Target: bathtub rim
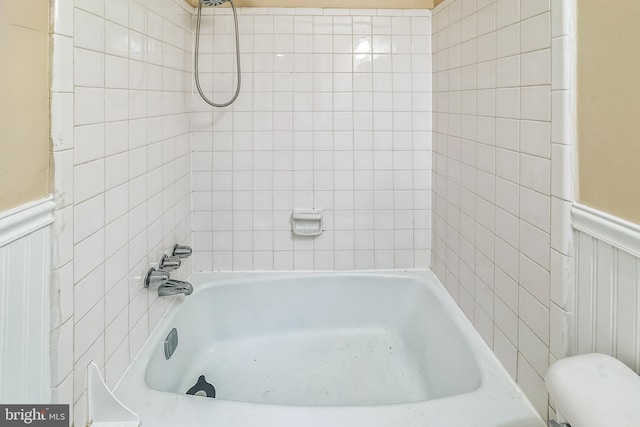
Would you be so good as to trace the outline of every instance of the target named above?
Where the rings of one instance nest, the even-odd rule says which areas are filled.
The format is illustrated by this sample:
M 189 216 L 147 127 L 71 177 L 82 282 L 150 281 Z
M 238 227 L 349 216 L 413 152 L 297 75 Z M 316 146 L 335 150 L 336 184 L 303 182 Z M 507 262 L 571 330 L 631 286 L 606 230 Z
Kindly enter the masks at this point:
M 114 394 L 135 409 L 137 405 L 132 405 L 128 400 L 127 390 L 129 385 L 137 384 L 145 390 L 147 402 L 153 398 L 166 399 L 173 395 L 177 399 L 184 398 L 191 399 L 194 406 L 206 406 L 219 410 L 239 411 L 243 409 L 267 414 L 273 412 L 285 411 L 289 413 L 328 411 L 353 416 L 369 414 L 373 412 L 388 410 L 392 412 L 409 410 L 425 411 L 433 407 L 446 406 L 457 401 L 475 403 L 477 398 L 487 404 L 491 402 L 495 403 L 495 398 L 506 398 L 512 403 L 516 401 L 525 406 L 528 411 L 522 411 L 522 405 L 506 405 L 499 412 L 527 413 L 529 423 L 539 422 L 540 426 L 545 425 L 533 406 L 512 378 L 440 281 L 430 269 L 421 270 L 410 270 L 315 271 L 257 272 L 193 272 L 189 278 L 194 287 L 194 295 L 215 287 L 240 283 L 268 281 L 282 278 L 313 277 L 362 276 L 409 278 L 418 280 L 422 286 L 429 286 L 438 300 L 444 307 L 469 346 L 477 366 L 481 384 L 474 390 L 455 395 L 418 402 L 379 405 L 325 406 L 291 405 L 221 400 L 196 399 L 174 393 L 156 390 L 148 386 L 145 381 L 145 372 L 153 351 L 164 339 L 163 333 L 170 321 L 180 313 L 179 309 L 186 301 L 184 296 L 176 296 L 170 307 L 144 344 L 114 388 Z

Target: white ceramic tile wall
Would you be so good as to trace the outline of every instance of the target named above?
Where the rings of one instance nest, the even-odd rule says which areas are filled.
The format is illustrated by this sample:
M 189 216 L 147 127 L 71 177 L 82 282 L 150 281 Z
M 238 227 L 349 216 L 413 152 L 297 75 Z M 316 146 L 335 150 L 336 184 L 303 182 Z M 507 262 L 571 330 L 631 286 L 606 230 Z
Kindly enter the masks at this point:
M 55 0 L 53 33 L 52 130 L 57 204 L 54 245 L 52 347 L 58 354 L 52 375 L 55 401 L 75 403 L 76 419 L 85 420 L 84 367 L 94 358 L 111 384 L 117 380 L 166 308 L 165 302 L 140 290 L 140 276 L 148 264 L 177 240 L 186 242 L 192 229 L 196 270 L 347 269 L 429 267 L 434 223 L 434 269 L 512 375 L 517 378 L 540 412 L 546 412 L 546 393 L 541 378 L 550 357 L 561 357 L 567 346 L 565 337 L 554 347 L 554 313 L 568 317 L 572 308 L 566 287 L 571 272 L 572 236 L 568 231 L 571 185 L 571 74 L 567 52 L 571 46 L 568 1 L 486 0 L 448 0 L 436 9 L 432 33 L 430 13 L 424 11 L 303 9 L 243 9 L 240 16 L 244 89 L 238 102 L 225 110 L 212 110 L 193 95 L 190 78 L 193 19 L 183 1 L 90 0 Z M 215 90 L 216 100 L 230 96 L 233 86 L 232 26 L 228 12 L 218 9 L 205 15 L 202 64 L 204 90 Z M 291 208 L 321 208 L 327 211 L 326 234 L 315 240 L 291 239 L 288 221 Z M 434 101 L 434 204 L 436 215 L 431 219 L 431 105 Z M 430 89 L 433 57 L 435 90 Z
M 433 11 L 434 91 L 434 204 L 433 265 L 436 273 L 509 372 L 519 383 L 541 415 L 548 416 L 548 399 L 542 378 L 551 359 L 567 355 L 569 336 L 555 333 L 570 323 L 570 302 L 572 242 L 569 208 L 573 199 L 571 160 L 572 138 L 570 114 L 572 71 L 570 67 L 571 2 L 562 0 L 448 0 Z
M 55 0 L 53 4 L 53 28 L 52 134 L 55 168 L 55 196 L 56 202 L 53 263 L 51 347 L 53 352 L 52 381 L 54 402 L 74 403 L 75 425 L 84 425 L 86 417 L 85 369 L 89 361 L 94 360 L 102 370 L 110 387 L 118 380 L 167 308 L 169 300 L 158 298 L 143 288 L 141 278 L 149 265 L 176 242 L 190 243 L 190 190 L 191 115 L 192 11 L 182 0 Z M 192 267 L 188 262 L 183 271 L 188 275 Z
M 431 180 L 431 12 L 422 10 L 272 9 L 249 8 L 240 10 L 243 89 L 234 106 L 216 111 L 195 96 L 193 123 L 193 216 L 194 268 L 198 270 L 292 270 L 423 268 L 430 266 Z M 204 15 L 201 58 L 201 78 L 204 90 L 218 102 L 230 98 L 234 87 L 233 24 L 229 9 L 216 9 Z M 325 232 L 318 238 L 292 238 L 289 221 L 292 208 L 325 210 Z
M 551 280 L 550 299 L 550 323 L 551 331 L 550 342 L 551 362 L 571 354 L 576 349 L 571 332 L 575 324 L 574 315 L 574 272 L 575 248 L 572 227 L 571 207 L 576 198 L 574 187 L 574 160 L 576 141 L 575 101 L 576 97 L 576 72 L 574 63 L 576 44 L 575 33 L 576 5 L 575 0 L 551 1 L 551 113 L 551 243 L 550 275 Z

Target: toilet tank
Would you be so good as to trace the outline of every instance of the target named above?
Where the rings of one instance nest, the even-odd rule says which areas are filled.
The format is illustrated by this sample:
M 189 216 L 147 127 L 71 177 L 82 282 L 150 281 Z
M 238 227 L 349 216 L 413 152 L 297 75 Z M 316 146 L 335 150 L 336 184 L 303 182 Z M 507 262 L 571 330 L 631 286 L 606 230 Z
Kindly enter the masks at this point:
M 593 353 L 561 359 L 552 365 L 545 376 L 545 380 L 551 399 L 555 403 L 559 421 L 568 423 L 573 427 L 603 427 L 607 426 L 624 427 L 640 427 L 640 377 L 621 362 L 610 356 Z

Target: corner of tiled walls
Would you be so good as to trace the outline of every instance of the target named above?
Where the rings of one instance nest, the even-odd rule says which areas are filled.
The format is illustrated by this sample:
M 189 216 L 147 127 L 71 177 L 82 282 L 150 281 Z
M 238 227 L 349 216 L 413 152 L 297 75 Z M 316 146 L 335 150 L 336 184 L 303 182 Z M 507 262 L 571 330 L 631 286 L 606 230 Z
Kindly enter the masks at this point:
M 214 111 L 197 97 L 194 101 L 193 144 L 194 269 L 202 270 L 325 270 L 425 268 L 430 265 L 431 190 L 431 12 L 427 10 L 407 10 L 240 8 L 240 36 L 243 72 L 241 96 L 233 106 Z M 229 99 L 234 88 L 234 57 L 233 22 L 228 9 L 207 10 L 203 20 L 201 67 L 204 90 L 218 102 Z M 291 237 L 289 219 L 293 208 L 325 210 L 325 232 L 316 239 Z
M 350 269 L 428 267 L 430 261 L 431 191 L 431 13 L 423 10 L 241 9 L 243 92 L 236 105 L 221 111 L 209 108 L 191 93 L 193 10 L 180 0 L 56 0 L 52 2 L 52 134 L 56 206 L 54 232 L 51 339 L 53 400 L 62 403 L 72 402 L 76 426 L 86 420 L 86 364 L 95 360 L 111 387 L 119 379 L 171 302 L 141 288 L 141 277 L 151 263 L 176 242 L 194 243 L 194 264 L 182 268 L 187 275 L 191 270 Z M 204 90 L 215 89 L 215 98 L 229 96 L 233 79 L 232 30 L 227 10 L 205 11 L 202 64 Z M 288 222 L 292 207 L 325 209 L 326 233 L 316 241 L 291 239 Z
M 550 344 L 551 362 L 575 353 L 573 336 L 571 332 L 574 321 L 574 261 L 575 257 L 571 210 L 576 199 L 574 179 L 574 173 L 576 143 L 575 100 L 576 92 L 575 81 L 576 73 L 574 61 L 576 45 L 575 32 L 576 7 L 575 0 L 551 1 L 551 63 L 552 77 L 551 81 L 552 97 L 551 148 L 551 256 L 550 325 L 551 329 Z
M 54 222 L 51 338 L 53 401 L 72 404 L 75 425 L 84 425 L 86 417 L 86 364 L 92 360 L 97 363 L 111 387 L 119 379 L 168 307 L 171 299 L 160 299 L 143 288 L 141 279 L 148 266 L 176 242 L 190 243 L 191 187 L 190 175 L 191 75 L 192 24 L 191 13 L 183 1 L 75 0 L 56 0 L 51 2 L 53 59 L 51 108 L 56 210 Z M 188 274 L 192 268 L 189 264 L 183 268 Z
M 541 414 L 546 416 L 548 400 L 542 378 L 550 361 L 570 353 L 572 243 L 571 225 L 573 132 L 571 55 L 573 0 L 447 0 L 432 12 L 421 10 L 278 9 L 240 9 L 243 88 L 236 105 L 215 111 L 191 93 L 193 11 L 181 0 L 53 0 L 52 136 L 56 191 L 52 293 L 52 381 L 54 402 L 73 402 L 77 426 L 86 419 L 85 367 L 94 359 L 111 386 L 119 379 L 171 302 L 141 288 L 141 278 L 147 267 L 176 242 L 194 243 L 194 258 L 182 270 L 292 270 L 425 268 L 432 264 L 436 273 Z M 232 23 L 227 9 L 206 10 L 204 15 L 201 64 L 203 88 L 217 100 L 231 96 L 234 79 Z M 325 209 L 325 234 L 314 240 L 292 238 L 288 218 L 294 207 Z
M 543 378 L 550 361 L 566 355 L 570 346 L 572 241 L 570 209 L 573 198 L 572 173 L 572 71 L 570 62 L 572 11 L 568 0 L 447 0 L 433 12 L 434 85 L 434 270 L 511 375 L 518 382 L 542 416 L 548 416 L 548 398 Z

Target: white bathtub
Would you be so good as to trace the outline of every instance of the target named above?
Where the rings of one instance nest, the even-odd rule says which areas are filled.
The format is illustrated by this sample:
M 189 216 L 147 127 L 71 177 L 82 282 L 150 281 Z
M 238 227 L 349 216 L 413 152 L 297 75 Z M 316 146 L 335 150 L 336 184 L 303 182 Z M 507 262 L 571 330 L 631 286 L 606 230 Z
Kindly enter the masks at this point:
M 197 273 L 192 276 L 194 294 L 178 301 L 147 343 L 115 391 L 116 397 L 140 416 L 144 427 L 177 426 L 258 427 L 379 427 L 446 426 L 506 427 L 545 426 L 542 421 L 431 272 L 393 273 L 304 274 L 294 273 L 253 274 L 227 273 Z M 185 395 L 201 374 L 216 387 L 216 399 Z M 164 340 L 173 327 L 178 331 L 179 343 L 172 358 L 165 360 Z

